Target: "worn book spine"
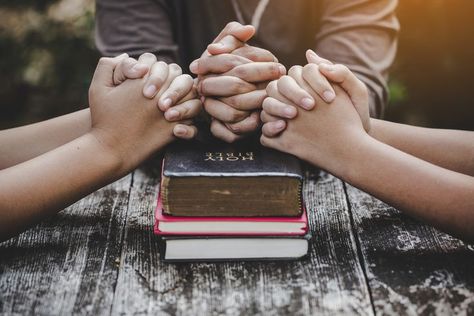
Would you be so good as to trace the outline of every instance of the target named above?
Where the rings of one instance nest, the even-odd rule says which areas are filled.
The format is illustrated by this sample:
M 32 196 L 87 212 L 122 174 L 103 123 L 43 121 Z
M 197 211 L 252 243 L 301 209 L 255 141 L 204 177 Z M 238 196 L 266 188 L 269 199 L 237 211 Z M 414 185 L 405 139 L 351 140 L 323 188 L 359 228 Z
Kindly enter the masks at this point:
M 210 232 L 202 232 L 198 235 L 214 236 L 212 235 L 223 236 L 265 236 L 269 235 L 284 236 L 301 236 L 307 234 L 308 230 L 308 222 L 306 210 L 303 205 L 301 216 L 295 217 L 189 217 L 173 216 L 164 214 L 161 200 L 159 197 L 155 213 L 155 218 L 154 233 L 157 235 L 177 235 L 177 233 L 160 231 L 160 223 L 167 222 L 214 222 L 217 226 L 223 222 L 235 222 L 235 221 L 251 223 L 261 222 L 282 223 L 296 223 L 301 224 L 301 228 L 297 231 L 285 232 L 265 231 L 267 232 L 241 232 L 235 231 L 231 232 L 214 230 Z M 195 232 L 180 232 L 179 235 L 197 235 Z
M 302 170 L 299 160 L 293 156 L 263 147 L 259 144 L 242 143 L 238 144 L 207 144 L 196 142 L 181 142 L 170 147 L 164 156 L 161 187 L 161 197 L 165 213 L 169 215 L 186 216 L 299 216 L 301 212 Z

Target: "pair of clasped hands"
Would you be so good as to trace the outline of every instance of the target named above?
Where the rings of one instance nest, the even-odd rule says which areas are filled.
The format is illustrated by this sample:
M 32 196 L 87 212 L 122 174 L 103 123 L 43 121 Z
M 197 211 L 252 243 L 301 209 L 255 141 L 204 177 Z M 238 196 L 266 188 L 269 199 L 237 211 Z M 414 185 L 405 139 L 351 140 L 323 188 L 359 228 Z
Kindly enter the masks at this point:
M 153 54 L 143 54 L 136 60 L 124 54 L 113 58 L 102 58 L 99 62 L 91 86 L 89 94 L 92 122 L 92 131 L 100 142 L 119 156 L 132 168 L 176 138 L 189 139 L 194 137 L 197 132 L 192 120 L 203 108 L 211 117 L 210 129 L 213 135 L 227 142 L 233 142 L 262 127 L 261 143 L 265 146 L 296 155 L 302 159 L 321 165 L 330 160 L 328 156 L 337 153 L 357 131 L 363 133 L 369 130 L 368 96 L 366 87 L 344 65 L 335 65 L 308 50 L 306 56 L 309 64 L 303 66 L 293 66 L 286 76 L 286 70 L 269 51 L 245 43 L 256 33 L 252 26 L 230 22 L 201 56 L 190 64 L 190 71 L 198 76 L 194 80 L 190 75 L 184 74 L 179 66 L 158 61 Z

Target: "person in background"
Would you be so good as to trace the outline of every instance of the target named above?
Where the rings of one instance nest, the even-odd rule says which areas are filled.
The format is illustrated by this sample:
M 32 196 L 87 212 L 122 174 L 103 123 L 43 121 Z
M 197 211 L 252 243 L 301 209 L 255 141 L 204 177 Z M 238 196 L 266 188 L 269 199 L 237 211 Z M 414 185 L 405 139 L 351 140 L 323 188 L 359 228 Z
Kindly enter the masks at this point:
M 275 0 L 225 0 L 221 1 L 157 0 L 132 0 L 126 1 L 98 0 L 96 11 L 96 46 L 104 56 L 115 56 L 125 52 L 133 56 L 149 51 L 154 53 L 159 60 L 178 63 L 184 68 L 190 65 L 190 71 L 198 76 L 198 89 L 204 101 L 204 108 L 212 118 L 211 131 L 215 136 L 230 143 L 258 129 L 260 125 L 259 115 L 268 82 L 279 78 L 285 71 L 285 67 L 302 64 L 306 48 L 314 48 L 320 55 L 348 66 L 368 88 L 370 114 L 374 117 L 380 117 L 388 98 L 386 77 L 395 55 L 399 25 L 395 15 L 397 0 L 305 0 L 297 1 Z M 335 95 L 331 86 L 324 80 L 318 90 L 324 100 L 331 102 Z M 307 108 L 314 108 L 314 99 L 299 100 Z M 150 86 L 147 91 L 151 95 L 158 88 Z
M 394 123 L 369 117 L 369 97 L 365 85 L 345 66 L 333 63 L 316 55 L 313 51 L 307 51 L 308 64 L 304 67 L 295 66 L 290 69 L 289 74 L 269 84 L 267 88 L 268 97 L 264 101 L 261 116 L 263 122 L 261 143 L 265 146 L 289 153 L 323 169 L 412 216 L 469 242 L 474 242 L 474 132 L 467 131 L 431 129 Z M 315 90 L 323 76 L 333 84 L 336 95 L 335 100 L 330 104 L 318 96 Z M 316 107 L 309 112 L 298 105 L 298 100 L 309 95 L 316 100 Z
M 196 96 L 192 78 L 188 75 L 183 75 L 178 65 L 158 62 L 153 54 L 142 54 L 138 61 L 123 55 L 113 58 L 102 58 L 98 64 L 89 91 L 89 108 L 87 109 L 31 125 L 0 131 L 0 216 L 0 241 L 6 240 L 44 218 L 55 213 L 97 189 L 125 175 L 177 137 L 187 139 L 194 137 L 196 130 L 191 120 L 201 109 L 201 102 Z M 152 77 L 161 79 L 160 89 L 149 99 L 143 96 L 144 88 Z M 183 113 L 180 120 L 176 120 L 174 112 Z M 171 109 L 161 111 L 165 104 L 172 105 Z

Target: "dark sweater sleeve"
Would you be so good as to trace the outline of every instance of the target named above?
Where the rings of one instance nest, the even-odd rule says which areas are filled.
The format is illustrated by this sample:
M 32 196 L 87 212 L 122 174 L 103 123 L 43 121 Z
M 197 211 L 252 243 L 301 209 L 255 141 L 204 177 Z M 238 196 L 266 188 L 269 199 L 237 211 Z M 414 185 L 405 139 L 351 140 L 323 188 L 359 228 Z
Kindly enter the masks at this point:
M 178 57 L 178 47 L 173 38 L 173 33 L 170 8 L 165 0 L 97 0 L 96 5 L 96 15 L 95 42 L 98 49 L 103 56 L 115 56 L 123 53 L 127 53 L 131 56 L 136 57 L 143 53 L 148 52 L 154 53 L 159 59 L 168 62 L 176 62 Z
M 316 52 L 322 56 L 334 62 L 345 64 L 367 85 L 371 97 L 370 104 L 370 112 L 372 117 L 381 117 L 388 100 L 388 91 L 387 82 L 388 70 L 395 58 L 397 47 L 397 37 L 399 29 L 399 24 L 395 14 L 398 0 L 325 0 L 322 6 L 321 26 L 316 37 Z

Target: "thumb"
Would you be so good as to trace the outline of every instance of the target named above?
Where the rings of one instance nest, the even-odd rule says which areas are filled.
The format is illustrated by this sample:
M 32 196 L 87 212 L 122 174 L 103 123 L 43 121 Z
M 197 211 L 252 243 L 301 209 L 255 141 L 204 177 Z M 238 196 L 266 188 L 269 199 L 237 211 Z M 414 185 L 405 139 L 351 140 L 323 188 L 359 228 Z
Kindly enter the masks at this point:
M 114 71 L 122 59 L 128 58 L 128 55 L 124 53 L 124 54 L 117 56 L 113 58 L 105 57 L 100 58 L 94 73 L 92 80 L 91 85 L 97 85 L 109 87 L 114 87 Z

